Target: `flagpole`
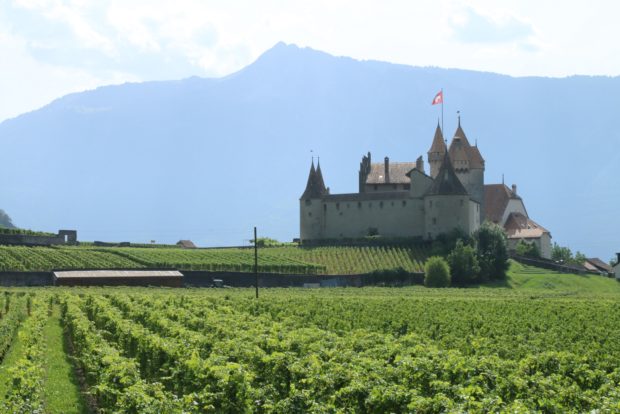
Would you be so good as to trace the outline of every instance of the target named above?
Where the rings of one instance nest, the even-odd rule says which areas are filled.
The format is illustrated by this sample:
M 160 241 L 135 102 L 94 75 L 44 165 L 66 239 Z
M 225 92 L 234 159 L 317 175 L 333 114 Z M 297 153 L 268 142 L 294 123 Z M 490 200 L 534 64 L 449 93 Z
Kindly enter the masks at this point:
M 443 114 L 444 100 L 443 92 L 443 88 L 441 88 L 441 94 L 442 98 L 441 107 L 441 122 L 442 136 L 444 133 Z

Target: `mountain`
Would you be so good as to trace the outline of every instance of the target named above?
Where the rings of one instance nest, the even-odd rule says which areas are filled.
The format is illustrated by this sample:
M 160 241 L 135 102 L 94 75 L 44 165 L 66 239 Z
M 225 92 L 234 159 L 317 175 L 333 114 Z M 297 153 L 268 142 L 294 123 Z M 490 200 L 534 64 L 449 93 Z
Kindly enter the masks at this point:
M 375 160 L 412 161 L 429 149 L 440 111 L 429 103 L 441 87 L 445 93 L 445 132 L 450 138 L 456 128 L 456 111 L 460 109 L 463 128 L 471 142 L 477 141 L 486 162 L 486 183 L 516 183 L 532 218 L 549 229 L 558 243 L 607 259 L 619 248 L 620 223 L 616 214 L 620 191 L 614 177 L 620 167 L 618 113 L 620 106 L 620 78 L 575 76 L 566 78 L 516 77 L 464 70 L 417 67 L 331 56 L 316 50 L 278 43 L 243 70 L 222 78 L 199 78 L 109 86 L 61 97 L 43 108 L 0 123 L 0 204 L 22 226 L 38 230 L 77 229 L 81 240 L 145 241 L 172 242 L 188 238 L 201 245 L 246 244 L 256 224 L 260 235 L 286 240 L 298 236 L 298 200 L 304 189 L 312 155 L 319 156 L 325 180 L 333 193 L 356 191 L 360 157 L 370 150 Z

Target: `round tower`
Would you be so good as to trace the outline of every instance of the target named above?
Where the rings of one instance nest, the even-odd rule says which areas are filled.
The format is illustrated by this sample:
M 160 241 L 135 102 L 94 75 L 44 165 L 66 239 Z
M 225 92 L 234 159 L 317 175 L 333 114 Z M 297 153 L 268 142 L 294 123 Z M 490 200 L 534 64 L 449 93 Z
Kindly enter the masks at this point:
M 305 191 L 300 198 L 300 239 L 302 243 L 306 241 L 321 239 L 323 235 L 323 228 L 322 201 L 323 197 L 328 193 L 324 183 L 320 165 L 315 170 L 314 162 L 312 162 Z

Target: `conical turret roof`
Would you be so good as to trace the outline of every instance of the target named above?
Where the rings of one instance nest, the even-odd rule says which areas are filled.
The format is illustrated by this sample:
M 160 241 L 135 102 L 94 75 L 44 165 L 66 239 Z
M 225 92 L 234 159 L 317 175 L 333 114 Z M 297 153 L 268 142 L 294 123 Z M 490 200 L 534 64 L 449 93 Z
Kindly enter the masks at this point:
M 448 154 L 446 153 L 442 164 L 439 171 L 426 195 L 468 195 L 467 191 L 456 175 Z
M 436 129 L 431 148 L 430 148 L 428 152 L 431 153 L 445 153 L 447 150 L 442 131 L 438 122 Z
M 305 199 L 320 198 L 327 193 L 324 183 L 321 170 L 319 165 L 318 169 L 315 169 L 314 162 L 312 162 L 311 167 L 308 178 L 306 188 L 304 192 L 301 197 L 301 199 Z

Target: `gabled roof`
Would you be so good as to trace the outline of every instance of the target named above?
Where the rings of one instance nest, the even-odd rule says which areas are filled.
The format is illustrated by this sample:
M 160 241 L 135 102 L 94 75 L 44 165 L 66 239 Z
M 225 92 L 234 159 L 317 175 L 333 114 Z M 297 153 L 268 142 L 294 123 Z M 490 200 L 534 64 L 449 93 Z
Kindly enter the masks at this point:
M 448 153 L 446 153 L 442 164 L 436 177 L 435 178 L 426 195 L 468 195 L 467 191 L 458 178 L 451 163 Z
M 431 147 L 428 152 L 431 153 L 439 153 L 444 154 L 447 150 L 442 131 L 438 122 L 433 140 Z
M 389 181 L 386 183 L 385 170 L 385 163 L 372 163 L 370 167 L 370 172 L 366 178 L 366 184 L 407 184 L 411 182 L 407 175 L 411 170 L 416 168 L 416 162 L 393 162 L 389 161 Z
M 326 194 L 327 192 L 319 165 L 317 170 L 312 162 L 305 191 L 304 192 L 301 197 L 301 199 L 320 198 Z
M 484 186 L 484 203 L 485 219 L 495 223 L 500 223 L 509 201 L 511 198 L 520 199 L 520 197 L 512 192 L 505 184 L 490 184 Z
M 587 258 L 585 262 L 590 264 L 599 270 L 605 271 L 606 272 L 610 272 L 612 271 L 612 267 L 608 264 L 602 261 L 601 259 L 597 258 Z M 583 265 L 587 267 L 585 264 Z
M 524 215 L 518 212 L 514 212 L 509 215 L 504 228 L 509 239 L 518 239 L 525 238 L 523 239 L 539 238 L 546 233 L 550 233 L 548 230 Z

